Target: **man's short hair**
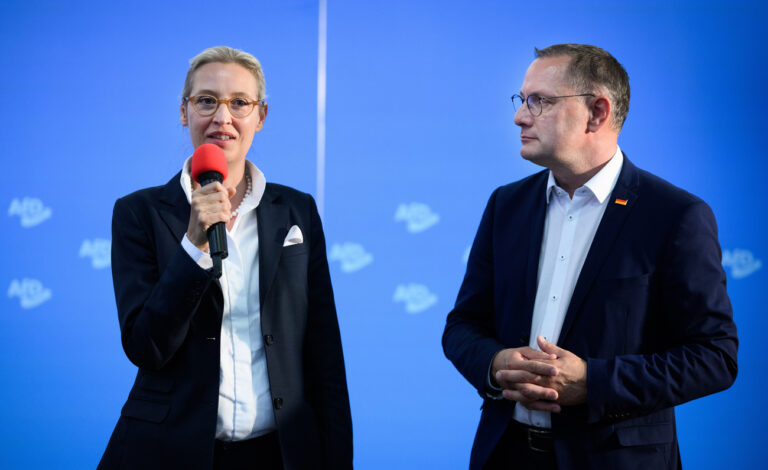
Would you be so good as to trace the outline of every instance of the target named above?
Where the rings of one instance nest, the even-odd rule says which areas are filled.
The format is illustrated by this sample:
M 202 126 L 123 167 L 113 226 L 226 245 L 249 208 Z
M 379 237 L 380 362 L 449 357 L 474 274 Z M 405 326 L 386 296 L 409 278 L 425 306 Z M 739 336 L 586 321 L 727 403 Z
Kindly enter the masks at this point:
M 244 51 L 224 46 L 217 46 L 206 49 L 190 60 L 190 66 L 186 76 L 181 98 L 188 98 L 192 90 L 194 73 L 201 67 L 209 63 L 232 63 L 240 65 L 252 73 L 257 83 L 257 93 L 256 100 L 261 100 L 265 98 L 265 80 L 260 63 L 254 56 Z
M 630 96 L 629 78 L 625 68 L 609 53 L 598 46 L 579 44 L 558 44 L 542 49 L 535 48 L 536 58 L 566 56 L 572 58 L 566 70 L 567 79 L 576 93 L 586 93 L 601 92 L 606 94 L 611 101 L 613 126 L 617 131 L 621 130 L 629 110 Z

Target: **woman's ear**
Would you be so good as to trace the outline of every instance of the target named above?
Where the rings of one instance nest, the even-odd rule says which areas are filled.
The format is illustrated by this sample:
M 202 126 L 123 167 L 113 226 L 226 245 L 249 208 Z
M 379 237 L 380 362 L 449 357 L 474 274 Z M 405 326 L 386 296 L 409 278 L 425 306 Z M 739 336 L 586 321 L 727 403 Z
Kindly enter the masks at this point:
M 182 125 L 183 126 L 187 127 L 188 125 L 188 119 L 187 110 L 184 102 L 180 106 L 180 121 Z

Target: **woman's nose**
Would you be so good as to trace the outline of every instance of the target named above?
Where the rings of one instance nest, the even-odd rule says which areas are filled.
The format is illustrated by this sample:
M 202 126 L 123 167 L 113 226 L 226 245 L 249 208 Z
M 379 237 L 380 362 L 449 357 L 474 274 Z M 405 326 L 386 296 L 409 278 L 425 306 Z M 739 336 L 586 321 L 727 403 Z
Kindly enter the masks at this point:
M 213 116 L 214 122 L 221 123 L 230 123 L 232 120 L 232 116 L 227 103 L 220 103 L 216 111 Z

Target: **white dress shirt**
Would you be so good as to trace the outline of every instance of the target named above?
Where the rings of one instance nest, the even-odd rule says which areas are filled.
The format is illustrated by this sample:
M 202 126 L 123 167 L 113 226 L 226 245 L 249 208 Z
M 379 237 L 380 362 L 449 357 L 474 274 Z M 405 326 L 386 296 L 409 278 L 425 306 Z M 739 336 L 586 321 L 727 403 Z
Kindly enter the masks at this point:
M 227 233 L 228 257 L 223 260 L 220 282 L 223 294 L 224 306 L 220 342 L 220 377 L 216 439 L 232 441 L 248 439 L 266 434 L 276 429 L 273 411 L 260 318 L 258 238 L 256 209 L 265 191 L 266 180 L 262 172 L 251 161 L 246 161 L 246 170 L 251 175 L 252 191 L 241 203 L 233 227 Z M 201 251 L 184 236 L 181 244 L 185 250 L 204 270 L 213 267 L 210 254 Z M 190 204 L 192 189 L 190 171 L 190 158 L 185 162 L 181 176 L 181 184 Z
M 623 155 L 618 147 L 610 161 L 586 183 L 575 191 L 572 200 L 567 192 L 558 186 L 550 170 L 546 191 L 547 209 L 539 263 L 537 289 L 533 313 L 529 346 L 538 350 L 537 336 L 542 335 L 548 342 L 557 343 L 572 295 L 595 234 L 609 201 L 609 197 L 617 181 L 623 162 Z M 515 408 L 514 419 L 525 424 L 547 428 L 551 427 L 551 413 L 529 410 L 518 403 Z

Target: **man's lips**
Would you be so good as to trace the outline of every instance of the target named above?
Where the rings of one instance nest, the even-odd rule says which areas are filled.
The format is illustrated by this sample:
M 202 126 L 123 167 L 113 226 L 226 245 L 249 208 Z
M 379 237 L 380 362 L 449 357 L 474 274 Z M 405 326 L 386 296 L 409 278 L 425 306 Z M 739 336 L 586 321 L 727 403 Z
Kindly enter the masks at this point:
M 525 135 L 521 135 L 520 138 L 522 142 L 533 141 L 531 140 L 536 140 L 536 138 L 531 136 Z

